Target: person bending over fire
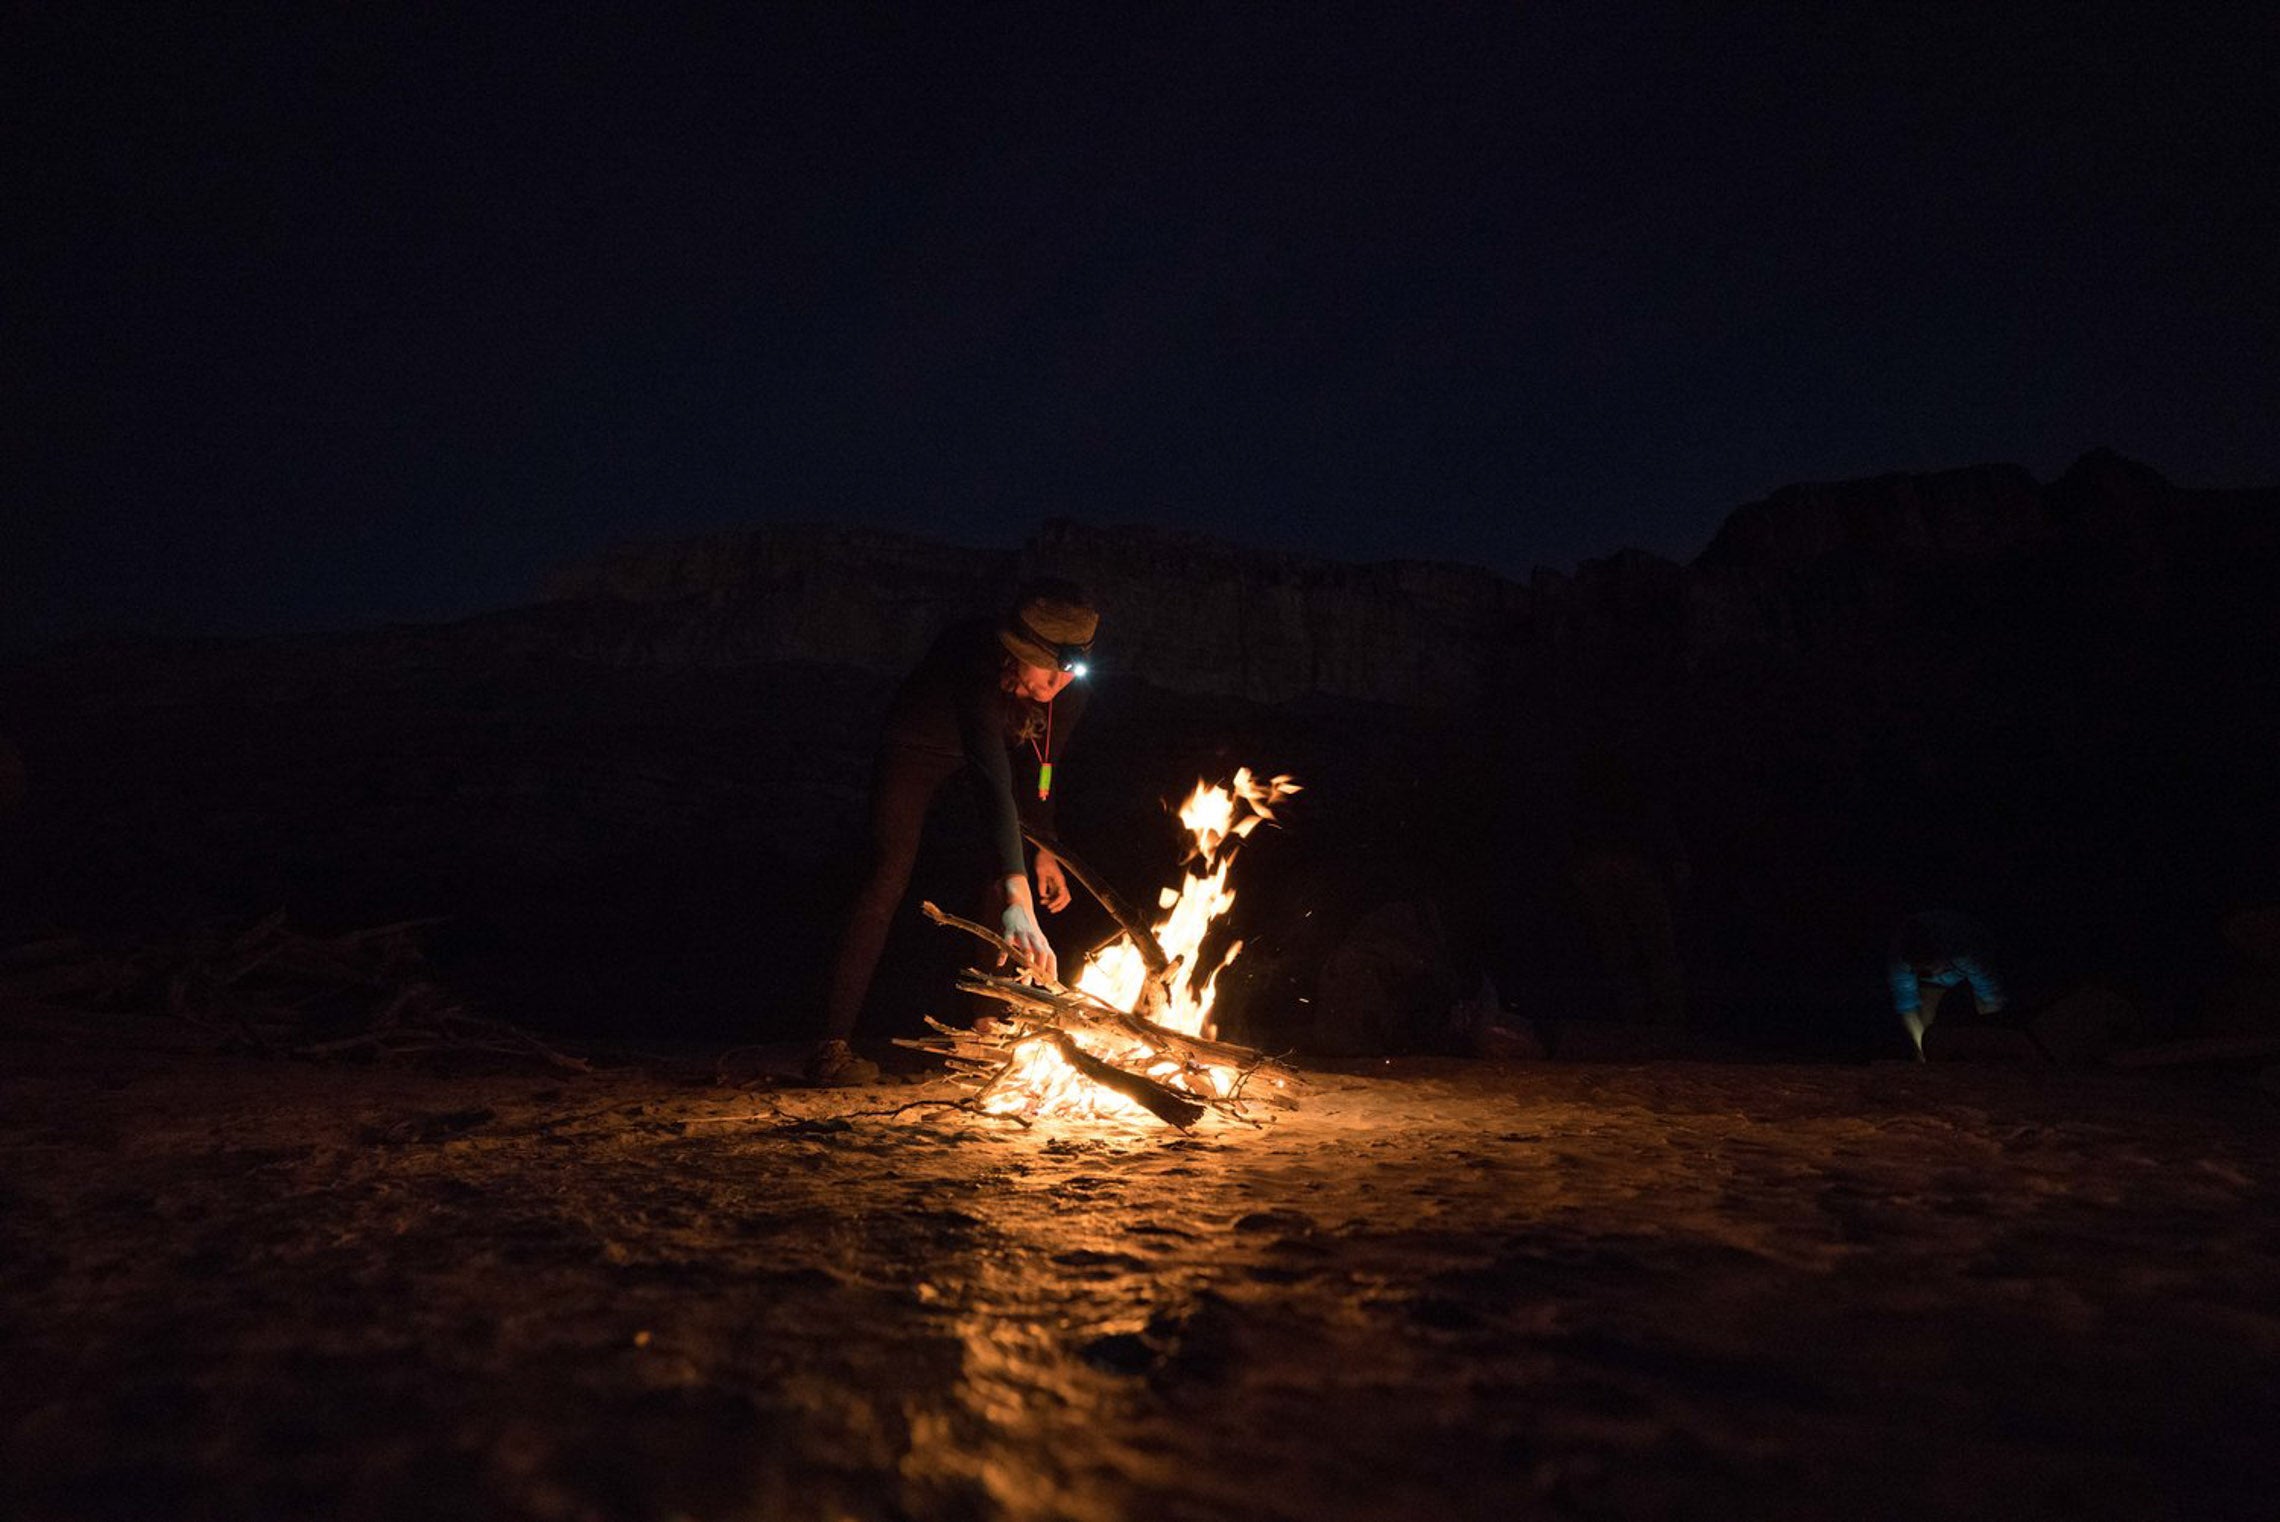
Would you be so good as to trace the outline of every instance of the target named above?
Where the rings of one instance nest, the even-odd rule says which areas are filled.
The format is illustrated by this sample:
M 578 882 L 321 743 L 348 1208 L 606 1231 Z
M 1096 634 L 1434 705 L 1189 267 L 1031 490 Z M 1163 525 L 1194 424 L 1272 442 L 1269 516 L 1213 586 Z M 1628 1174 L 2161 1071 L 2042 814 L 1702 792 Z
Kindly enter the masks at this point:
M 943 782 L 962 772 L 976 790 L 994 859 L 990 898 L 1006 939 L 1031 957 L 1049 977 L 1057 974 L 1056 956 L 1038 921 L 1037 905 L 1056 914 L 1070 903 L 1071 893 L 1059 860 L 1041 848 L 1034 857 L 1034 892 L 1020 826 L 1026 820 L 1052 835 L 1055 773 L 1084 713 L 1088 689 L 1071 683 L 1084 676 L 1099 617 L 1085 591 L 1071 582 L 1043 578 L 1024 585 L 1004 618 L 972 620 L 946 629 L 899 688 L 890 707 L 870 786 L 870 870 L 848 913 L 830 983 L 824 1034 L 806 1064 L 809 1080 L 828 1085 L 863 1083 L 878 1071 L 849 1046 L 892 921 L 909 883 L 928 811 Z

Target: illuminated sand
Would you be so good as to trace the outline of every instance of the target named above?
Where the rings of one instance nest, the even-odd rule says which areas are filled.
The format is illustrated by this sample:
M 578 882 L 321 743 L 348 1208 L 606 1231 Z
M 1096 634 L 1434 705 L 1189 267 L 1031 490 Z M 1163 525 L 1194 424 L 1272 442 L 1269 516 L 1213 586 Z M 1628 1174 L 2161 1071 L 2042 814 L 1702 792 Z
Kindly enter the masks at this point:
M 21 1517 L 1106 1518 L 2106 1516 L 2260 1515 L 2280 1474 L 2280 1112 L 2263 1095 L 2202 1085 L 1924 1068 L 1520 1067 L 1409 1063 L 1325 1078 L 1307 1108 L 1264 1134 L 1065 1131 L 836 1119 L 913 1093 L 781 1095 L 782 1119 L 704 1125 L 762 1105 L 655 1077 L 443 1079 L 15 1041 L 0 1049 L 3 1487 Z

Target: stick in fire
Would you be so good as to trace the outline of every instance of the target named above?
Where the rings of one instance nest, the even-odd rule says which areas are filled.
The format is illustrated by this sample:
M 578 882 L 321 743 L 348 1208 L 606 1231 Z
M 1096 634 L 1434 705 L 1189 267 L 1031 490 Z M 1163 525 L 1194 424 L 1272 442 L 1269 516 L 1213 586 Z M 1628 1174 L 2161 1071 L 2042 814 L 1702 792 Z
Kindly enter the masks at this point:
M 960 990 L 1008 1006 L 964 1031 L 929 1020 L 938 1035 L 899 1044 L 935 1053 L 973 1090 L 963 1107 L 1024 1122 L 1046 1115 L 1113 1116 L 1143 1111 L 1184 1131 L 1209 1111 L 1256 1127 L 1255 1106 L 1294 1108 L 1303 1081 L 1293 1069 L 1262 1052 L 1210 1038 L 1209 1015 L 1218 974 L 1242 949 L 1236 941 L 1206 974 L 1199 963 L 1202 941 L 1234 902 L 1226 881 L 1234 848 L 1298 788 L 1287 776 L 1259 781 L 1245 768 L 1225 788 L 1201 784 L 1180 811 L 1201 862 L 1180 889 L 1163 892 L 1163 918 L 1151 928 L 1091 869 L 1055 842 L 1038 841 L 1058 854 L 1066 871 L 1099 900 L 1123 933 L 1089 959 L 1072 987 L 1045 976 L 1004 936 L 925 904 L 927 917 L 982 940 L 1016 965 L 1018 979 L 971 971 L 956 982 Z

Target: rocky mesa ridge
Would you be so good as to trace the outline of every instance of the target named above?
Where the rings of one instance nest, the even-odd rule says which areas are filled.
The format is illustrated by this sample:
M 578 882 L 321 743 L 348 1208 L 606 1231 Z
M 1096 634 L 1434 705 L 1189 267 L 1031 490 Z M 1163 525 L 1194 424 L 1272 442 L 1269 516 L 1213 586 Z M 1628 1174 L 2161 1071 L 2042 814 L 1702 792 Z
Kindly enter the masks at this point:
M 1572 576 L 1541 569 L 1525 584 L 1476 567 L 1410 561 L 1358 564 L 1254 550 L 1163 529 L 1050 521 L 1017 550 L 960 548 L 889 533 L 817 526 L 768 526 L 617 549 L 552 573 L 543 589 L 578 655 L 617 666 L 835 663 L 883 673 L 905 669 L 942 624 L 1004 595 L 1026 573 L 1071 575 L 1093 588 L 1108 617 L 1103 657 L 1117 669 L 1166 689 L 1280 703 L 1307 696 L 1427 708 L 1480 699 L 1531 668 L 1592 652 L 1687 665 L 1735 646 L 1802 650 L 1879 620 L 1911 577 L 2069 546 L 2105 546 L 2133 556 L 2133 577 L 2158 580 L 2171 550 L 2209 536 L 2262 543 L 2280 520 L 2273 491 L 2178 489 L 2153 469 L 2098 450 L 2048 484 L 2011 464 L 1793 486 L 1733 511 L 1703 554 L 1684 566 L 1635 549 L 1583 563 Z

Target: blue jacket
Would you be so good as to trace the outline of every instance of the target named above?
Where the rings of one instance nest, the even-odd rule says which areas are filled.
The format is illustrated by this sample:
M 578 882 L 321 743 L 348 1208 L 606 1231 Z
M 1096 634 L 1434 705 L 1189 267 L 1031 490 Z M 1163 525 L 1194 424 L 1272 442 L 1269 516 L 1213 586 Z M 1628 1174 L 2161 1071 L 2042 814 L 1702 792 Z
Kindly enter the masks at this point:
M 1905 1016 L 1922 1008 L 1924 982 L 1946 990 L 1968 981 L 1982 1013 L 2000 1011 L 2006 1002 L 2004 992 L 1985 955 L 1985 937 L 1973 923 L 1949 911 L 1934 910 L 1911 915 L 1895 934 L 1889 961 L 1889 975 L 1896 1012 Z M 1901 946 L 1911 938 L 1910 931 L 1932 951 L 1937 961 L 1933 970 L 1920 974 L 1901 956 Z

